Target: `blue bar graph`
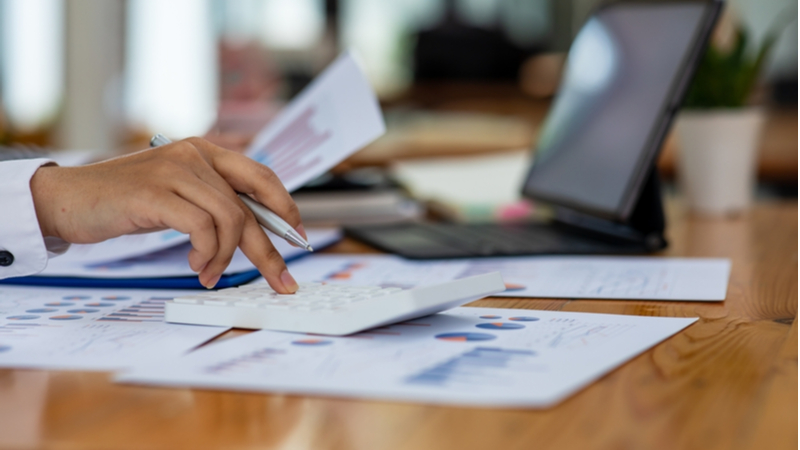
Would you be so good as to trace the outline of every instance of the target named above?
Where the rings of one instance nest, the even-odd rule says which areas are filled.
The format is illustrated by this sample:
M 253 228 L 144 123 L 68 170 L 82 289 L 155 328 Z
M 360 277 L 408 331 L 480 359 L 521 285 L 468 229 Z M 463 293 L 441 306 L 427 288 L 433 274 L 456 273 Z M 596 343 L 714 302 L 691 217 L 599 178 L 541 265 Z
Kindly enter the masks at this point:
M 406 383 L 413 384 L 443 387 L 455 384 L 465 385 L 485 385 L 503 377 L 503 372 L 508 370 L 512 365 L 517 366 L 525 366 L 529 360 L 534 360 L 537 352 L 526 350 L 505 349 L 493 347 L 477 347 L 451 359 L 425 370 L 406 379 Z

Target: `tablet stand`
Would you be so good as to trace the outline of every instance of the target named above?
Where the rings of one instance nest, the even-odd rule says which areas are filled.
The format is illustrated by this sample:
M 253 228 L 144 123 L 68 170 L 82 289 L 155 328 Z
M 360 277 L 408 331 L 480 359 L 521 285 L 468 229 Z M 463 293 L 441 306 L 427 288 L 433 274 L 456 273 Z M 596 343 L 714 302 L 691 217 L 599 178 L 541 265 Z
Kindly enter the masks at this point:
M 571 227 L 589 231 L 594 235 L 599 235 L 636 243 L 642 245 L 646 251 L 654 251 L 667 247 L 667 242 L 664 236 L 665 220 L 657 170 L 654 166 L 649 173 L 633 211 L 626 222 L 615 222 L 564 208 L 558 208 L 556 212 L 556 221 Z

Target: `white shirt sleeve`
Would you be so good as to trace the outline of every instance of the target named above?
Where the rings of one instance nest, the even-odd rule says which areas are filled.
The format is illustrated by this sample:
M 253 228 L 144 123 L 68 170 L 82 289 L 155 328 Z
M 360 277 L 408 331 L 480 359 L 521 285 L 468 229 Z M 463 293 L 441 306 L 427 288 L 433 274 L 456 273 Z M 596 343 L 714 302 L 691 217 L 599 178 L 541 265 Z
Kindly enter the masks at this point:
M 36 170 L 43 165 L 53 163 L 47 159 L 28 159 L 0 162 L 0 214 L 4 215 L 4 220 L 0 221 L 0 279 L 36 274 L 45 268 L 49 257 L 64 253 L 69 248 L 69 244 L 58 238 L 51 237 L 43 238 L 36 214 L 30 186 L 30 181 Z

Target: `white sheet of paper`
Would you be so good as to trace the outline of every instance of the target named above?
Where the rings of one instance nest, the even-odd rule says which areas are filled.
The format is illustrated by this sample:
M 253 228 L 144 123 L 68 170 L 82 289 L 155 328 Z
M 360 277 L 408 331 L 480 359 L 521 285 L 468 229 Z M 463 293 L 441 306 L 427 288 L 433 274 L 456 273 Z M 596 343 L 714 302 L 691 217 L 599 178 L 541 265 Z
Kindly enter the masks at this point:
M 496 296 L 518 297 L 710 301 L 725 300 L 731 264 L 728 259 L 692 258 L 562 256 L 545 256 L 502 258 L 484 258 L 438 261 L 413 261 L 390 255 L 315 255 L 291 264 L 290 268 L 297 281 L 319 281 L 368 285 L 396 286 L 405 288 L 441 282 L 494 271 L 500 271 L 508 290 Z
M 195 275 L 188 263 L 187 256 L 191 248 L 189 242 L 152 253 L 133 258 L 105 263 L 88 265 L 72 260 L 68 253 L 50 260 L 46 269 L 37 275 L 56 277 L 112 278 L 156 278 L 190 276 Z M 341 230 L 334 228 L 325 229 L 307 229 L 308 240 L 314 248 L 323 248 L 336 242 L 342 238 Z M 239 273 L 254 269 L 253 265 L 240 249 L 237 249 L 225 273 L 230 274 Z M 284 240 L 270 234 L 268 235 L 276 248 L 285 259 L 291 258 L 306 253 L 306 250 L 291 246 Z
M 96 264 L 127 259 L 163 250 L 189 241 L 189 236 L 174 230 L 165 230 L 151 233 L 126 235 L 93 244 L 73 244 L 67 252 L 59 257 L 64 262 L 69 261 L 76 264 Z
M 246 153 L 249 157 L 270 167 L 290 192 L 300 187 L 328 170 L 373 140 L 385 133 L 385 125 L 378 101 L 370 85 L 351 52 L 346 52 L 337 59 L 271 121 L 269 125 L 256 136 Z
M 118 377 L 119 382 L 254 391 L 263 391 L 493 407 L 547 407 L 559 402 L 620 365 L 693 323 L 696 318 L 666 318 L 544 311 L 463 307 L 439 314 L 346 337 L 330 337 L 262 331 L 210 345 L 168 363 L 135 369 Z
M 304 90 L 299 94 L 267 125 L 259 132 L 246 152 L 249 157 L 270 167 L 276 174 L 290 193 L 321 175 L 352 154 L 385 133 L 385 125 L 378 101 L 362 70 L 351 52 L 345 52 L 327 68 Z M 98 264 L 141 256 L 187 242 L 190 237 L 172 230 L 146 234 L 125 236 L 94 244 L 72 246 L 68 253 L 73 260 L 83 264 Z
M 519 151 L 455 157 L 415 159 L 393 163 L 391 173 L 397 181 L 411 192 L 414 198 L 425 200 L 436 200 L 446 204 L 467 206 L 482 205 L 496 206 L 518 201 L 521 196 L 519 187 L 524 184 L 531 162 L 531 152 L 527 149 Z M 479 184 L 474 180 L 483 180 Z
M 195 291 L 41 288 L 2 286 L 0 290 L 0 367 L 90 370 L 118 370 L 175 358 L 224 332 L 229 328 L 168 324 L 163 321 L 164 302 L 174 297 Z

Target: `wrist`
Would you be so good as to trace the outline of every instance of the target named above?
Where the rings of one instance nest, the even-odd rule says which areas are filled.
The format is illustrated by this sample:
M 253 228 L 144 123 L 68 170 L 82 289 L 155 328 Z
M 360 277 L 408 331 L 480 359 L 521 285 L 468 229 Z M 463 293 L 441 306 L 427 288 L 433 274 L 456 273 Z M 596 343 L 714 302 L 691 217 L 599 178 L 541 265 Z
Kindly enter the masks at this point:
M 54 218 L 53 210 L 55 199 L 56 190 L 53 185 L 53 179 L 55 174 L 59 167 L 55 165 L 46 165 L 39 168 L 32 177 L 30 183 L 31 192 L 40 229 L 43 237 L 60 237 L 57 231 Z

